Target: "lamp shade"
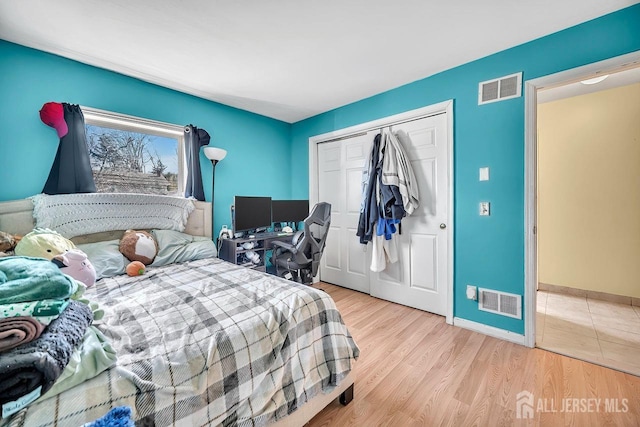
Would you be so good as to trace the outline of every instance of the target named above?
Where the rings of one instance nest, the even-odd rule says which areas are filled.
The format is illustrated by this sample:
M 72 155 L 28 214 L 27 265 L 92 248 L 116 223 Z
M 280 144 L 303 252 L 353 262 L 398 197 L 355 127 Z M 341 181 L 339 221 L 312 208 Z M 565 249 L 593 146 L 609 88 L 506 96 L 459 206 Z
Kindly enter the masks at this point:
M 220 148 L 208 146 L 207 146 L 205 147 L 204 148 L 204 153 L 206 157 L 210 160 L 214 161 L 218 161 L 222 160 L 226 156 L 227 152 L 226 150 Z

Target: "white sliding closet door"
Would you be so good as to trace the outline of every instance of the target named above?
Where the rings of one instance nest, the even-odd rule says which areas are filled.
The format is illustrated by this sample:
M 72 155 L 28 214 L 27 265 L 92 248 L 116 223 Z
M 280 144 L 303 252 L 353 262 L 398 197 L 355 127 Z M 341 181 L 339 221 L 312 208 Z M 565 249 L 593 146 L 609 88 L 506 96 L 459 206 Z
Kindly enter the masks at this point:
M 369 294 L 369 271 L 370 259 L 365 246 L 360 244 L 356 234 L 359 217 L 361 194 L 361 181 L 363 166 L 377 132 L 368 132 L 346 139 L 318 144 L 319 200 L 331 203 L 331 225 L 321 263 L 320 280 L 332 283 Z
M 448 274 L 448 240 L 447 236 L 448 204 L 449 191 L 448 187 L 449 175 L 447 121 L 446 113 L 392 126 L 391 130 L 397 135 L 406 151 L 417 179 L 420 196 L 420 206 L 411 216 L 402 219 L 402 234 L 398 236 L 399 262 L 388 264 L 386 270 L 379 273 L 371 273 L 370 284 L 370 292 L 373 296 L 441 315 L 446 315 Z
M 447 113 L 435 115 L 390 126 L 391 130 L 399 137 L 415 172 L 420 195 L 420 206 L 412 215 L 402 220 L 402 234 L 398 235 L 399 262 L 387 265 L 385 270 L 379 273 L 370 272 L 372 245 L 361 245 L 356 235 L 361 199 L 361 176 L 366 158 L 378 129 L 340 140 L 319 144 L 317 162 L 319 200 L 331 202 L 332 206 L 332 223 L 322 261 L 320 272 L 320 280 L 370 294 L 377 297 L 441 315 L 447 315 L 449 276 L 449 208 L 450 187 L 449 174 L 449 126 Z

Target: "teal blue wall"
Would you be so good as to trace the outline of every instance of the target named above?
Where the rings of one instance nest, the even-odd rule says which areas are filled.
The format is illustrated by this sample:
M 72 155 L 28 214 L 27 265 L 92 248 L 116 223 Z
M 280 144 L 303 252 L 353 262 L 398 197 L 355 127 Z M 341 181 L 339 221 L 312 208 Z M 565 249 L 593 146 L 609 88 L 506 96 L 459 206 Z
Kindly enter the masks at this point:
M 38 110 L 47 101 L 69 102 L 176 124 L 192 123 L 209 131 L 213 144 L 229 151 L 228 157 L 216 167 L 216 227 L 229 222 L 229 208 L 234 194 L 308 198 L 308 137 L 447 100 L 454 99 L 455 248 L 454 261 L 454 314 L 459 317 L 520 333 L 524 331 L 524 322 L 478 311 L 477 304 L 464 299 L 464 288 L 467 283 L 520 294 L 524 292 L 524 99 L 520 98 L 482 106 L 477 105 L 477 82 L 521 71 L 527 80 L 635 51 L 640 49 L 640 4 L 626 9 L 372 97 L 291 125 L 160 87 L 114 73 L 6 42 L 0 42 L 0 201 L 22 198 L 38 193 L 46 180 L 58 143 L 54 130 L 40 123 Z M 478 201 L 491 201 L 492 217 L 480 218 L 477 214 Z M 201 155 L 206 195 L 210 192 L 211 165 Z M 481 165 L 491 167 L 491 181 L 478 183 L 478 169 Z M 284 166 L 290 157 L 290 167 Z
M 40 122 L 39 111 L 45 102 L 51 101 L 71 103 L 180 125 L 193 124 L 208 131 L 213 145 L 227 149 L 227 157 L 216 166 L 216 199 L 215 216 L 216 230 L 223 224 L 230 224 L 229 208 L 234 195 L 267 195 L 287 199 L 290 195 L 290 172 L 286 159 L 283 165 L 283 153 L 288 153 L 290 146 L 290 124 L 268 118 L 161 87 L 115 73 L 0 40 L 0 201 L 24 198 L 40 192 L 48 175 L 59 141 L 54 130 Z M 201 162 L 205 192 L 208 201 L 211 191 L 211 163 L 201 153 Z
M 308 138 L 313 136 L 451 99 L 454 99 L 454 210 L 455 230 L 454 269 L 454 316 L 524 334 L 524 321 L 478 311 L 476 302 L 465 299 L 466 283 L 524 295 L 524 97 L 481 106 L 477 106 L 477 90 L 479 82 L 522 71 L 524 81 L 639 50 L 640 46 L 640 4 L 626 9 L 409 84 L 294 124 L 292 128 L 292 198 L 308 197 Z M 491 201 L 491 217 L 478 217 L 479 201 Z M 490 166 L 491 181 L 478 182 L 478 168 Z M 401 58 L 395 58 L 401 67 Z

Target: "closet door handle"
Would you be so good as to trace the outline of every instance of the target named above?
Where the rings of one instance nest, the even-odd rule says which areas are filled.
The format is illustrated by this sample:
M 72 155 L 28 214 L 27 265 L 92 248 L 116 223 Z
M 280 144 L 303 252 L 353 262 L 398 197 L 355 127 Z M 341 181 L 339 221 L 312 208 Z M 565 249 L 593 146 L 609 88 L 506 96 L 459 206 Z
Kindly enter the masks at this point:
M 441 223 L 440 225 L 440 229 L 446 229 L 446 227 L 447 227 L 445 223 Z

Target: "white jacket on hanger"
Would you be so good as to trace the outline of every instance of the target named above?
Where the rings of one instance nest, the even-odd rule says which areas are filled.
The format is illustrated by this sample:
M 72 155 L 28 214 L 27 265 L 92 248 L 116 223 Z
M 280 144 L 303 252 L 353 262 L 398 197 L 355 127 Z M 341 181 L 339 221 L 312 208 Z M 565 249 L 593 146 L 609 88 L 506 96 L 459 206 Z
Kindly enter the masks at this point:
M 409 160 L 399 139 L 389 130 L 384 130 L 381 146 L 385 150 L 384 154 L 382 172 L 382 182 L 386 185 L 394 185 L 398 187 L 403 200 L 403 206 L 408 216 L 412 214 L 419 205 L 419 192 L 416 178 Z

